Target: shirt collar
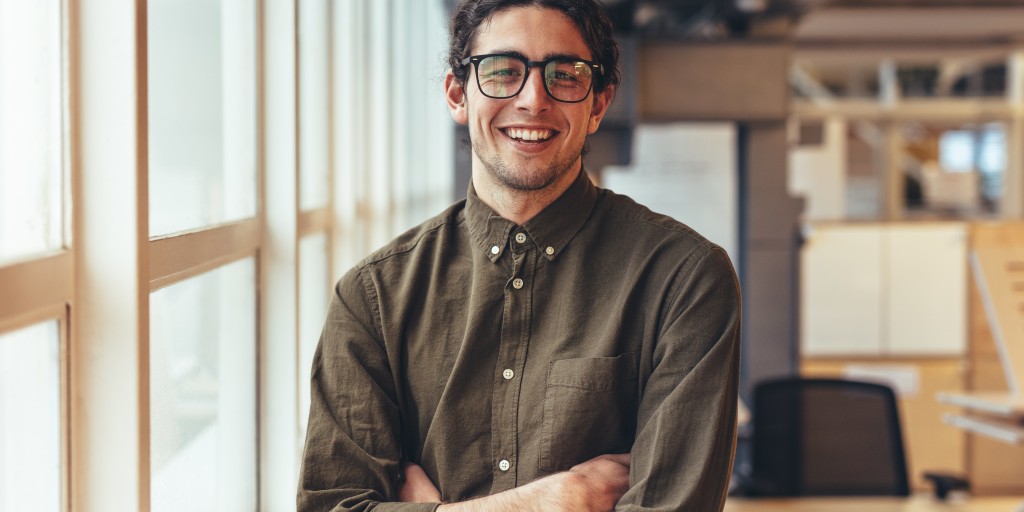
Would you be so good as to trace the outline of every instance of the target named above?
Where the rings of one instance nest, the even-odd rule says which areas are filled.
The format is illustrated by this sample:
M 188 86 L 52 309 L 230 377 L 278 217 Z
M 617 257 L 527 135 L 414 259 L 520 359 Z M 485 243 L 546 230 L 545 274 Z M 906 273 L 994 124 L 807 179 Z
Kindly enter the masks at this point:
M 536 244 L 541 254 L 549 260 L 555 259 L 584 225 L 597 200 L 598 192 L 585 171 L 581 170 L 576 179 L 561 196 L 521 227 Z M 517 227 L 515 223 L 500 216 L 479 198 L 471 181 L 467 195 L 466 216 L 469 231 L 477 245 L 481 248 L 492 262 L 497 261 L 508 246 L 508 240 L 511 232 Z

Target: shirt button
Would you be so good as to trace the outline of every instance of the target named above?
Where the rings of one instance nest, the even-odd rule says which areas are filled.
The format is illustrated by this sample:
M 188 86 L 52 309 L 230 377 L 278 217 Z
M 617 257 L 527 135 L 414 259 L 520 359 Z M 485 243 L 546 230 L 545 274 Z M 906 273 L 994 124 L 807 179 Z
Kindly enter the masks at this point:
M 548 246 L 545 251 L 548 256 L 553 255 L 555 251 L 553 247 L 549 246 Z
M 521 244 L 525 243 L 527 239 L 526 235 L 523 233 L 517 233 L 515 236 L 516 243 L 517 242 Z
M 500 251 L 500 250 L 499 246 L 495 245 L 490 248 L 491 253 L 497 255 Z
M 507 460 L 501 460 L 499 463 L 499 469 L 502 471 L 507 471 L 510 469 L 511 465 L 509 461 Z
M 524 282 L 523 280 L 519 278 L 515 278 L 512 283 L 514 288 L 516 289 L 520 289 L 524 286 Z
M 501 375 L 505 378 L 503 379 L 509 380 L 513 378 L 514 376 L 514 371 L 510 369 L 505 369 Z

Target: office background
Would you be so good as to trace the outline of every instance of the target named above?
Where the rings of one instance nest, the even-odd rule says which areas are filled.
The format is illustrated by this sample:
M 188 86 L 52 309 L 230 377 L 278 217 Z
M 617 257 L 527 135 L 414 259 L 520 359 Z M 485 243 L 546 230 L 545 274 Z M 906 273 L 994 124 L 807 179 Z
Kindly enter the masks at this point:
M 291 510 L 308 398 L 308 369 L 333 282 L 360 257 L 466 194 L 469 165 L 466 134 L 449 119 L 442 95 L 448 0 L 0 0 L 0 454 L 0 510 Z M 980 226 L 1003 226 L 1024 216 L 1024 6 L 1018 1 L 872 0 L 606 0 L 619 32 L 624 82 L 611 112 L 590 142 L 585 166 L 593 179 L 691 223 L 730 250 L 745 292 L 742 398 L 764 379 L 795 374 L 862 378 L 886 382 L 898 390 L 914 488 L 925 489 L 920 471 L 939 468 L 969 475 L 976 494 L 1024 494 L 1024 449 L 964 432 L 942 420 L 959 409 L 936 401 L 936 392 L 1007 391 L 1014 387 L 968 262 Z

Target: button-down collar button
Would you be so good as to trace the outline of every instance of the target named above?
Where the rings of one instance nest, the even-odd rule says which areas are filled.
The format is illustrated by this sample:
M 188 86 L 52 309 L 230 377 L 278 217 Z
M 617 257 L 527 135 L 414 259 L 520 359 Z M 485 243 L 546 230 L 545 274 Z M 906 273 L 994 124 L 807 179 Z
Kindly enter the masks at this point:
M 505 369 L 501 375 L 505 378 L 503 379 L 509 380 L 513 378 L 514 376 L 514 371 L 510 369 Z
M 495 255 L 497 255 L 500 251 L 500 250 L 499 246 L 495 245 L 491 247 L 490 252 Z
M 553 247 L 549 246 L 545 249 L 546 254 L 550 256 L 551 255 L 553 255 L 555 251 Z
M 512 283 L 514 288 L 516 289 L 520 289 L 524 286 L 524 282 L 523 280 L 519 278 L 515 278 Z
M 527 238 L 525 234 L 521 232 L 515 235 L 515 239 L 517 243 L 522 244 L 526 242 Z
M 511 465 L 509 461 L 504 459 L 499 462 L 499 469 L 502 471 L 507 471 L 510 469 Z

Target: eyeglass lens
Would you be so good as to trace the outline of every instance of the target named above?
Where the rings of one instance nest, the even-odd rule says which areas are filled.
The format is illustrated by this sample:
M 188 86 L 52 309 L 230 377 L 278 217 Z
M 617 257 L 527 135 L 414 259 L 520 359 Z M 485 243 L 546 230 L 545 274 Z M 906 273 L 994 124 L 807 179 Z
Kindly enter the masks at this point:
M 482 93 L 493 98 L 508 98 L 518 94 L 527 75 L 526 63 L 519 59 L 508 56 L 490 56 L 480 60 L 477 67 L 478 81 Z M 591 68 L 585 62 L 568 60 L 554 60 L 547 63 L 543 69 L 544 83 L 549 94 L 555 99 L 566 102 L 577 102 L 585 98 L 590 90 L 592 78 Z

